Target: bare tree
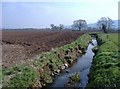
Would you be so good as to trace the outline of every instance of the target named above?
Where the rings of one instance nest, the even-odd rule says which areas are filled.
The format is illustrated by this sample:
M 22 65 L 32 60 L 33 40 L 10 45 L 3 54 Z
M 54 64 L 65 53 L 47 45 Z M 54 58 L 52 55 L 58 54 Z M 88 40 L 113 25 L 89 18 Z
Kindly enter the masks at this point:
M 107 23 L 108 29 L 112 30 L 110 29 L 113 29 L 114 25 L 114 22 L 112 21 L 113 20 L 108 17 L 108 25 Z
M 78 20 L 75 20 L 73 23 L 72 28 L 79 29 L 79 30 L 84 29 L 88 28 L 87 27 L 87 22 L 84 20 L 80 20 L 82 19 Z
M 103 30 L 105 34 L 106 32 L 107 34 L 108 30 L 111 30 L 112 29 L 114 25 L 113 24 L 114 22 L 108 17 L 101 17 L 100 20 L 98 20 L 97 24 L 98 28 Z
M 54 24 L 50 24 L 51 29 L 55 29 L 55 25 Z
M 61 31 L 64 27 L 64 25 L 62 24 L 61 25 L 60 23 L 59 28 Z

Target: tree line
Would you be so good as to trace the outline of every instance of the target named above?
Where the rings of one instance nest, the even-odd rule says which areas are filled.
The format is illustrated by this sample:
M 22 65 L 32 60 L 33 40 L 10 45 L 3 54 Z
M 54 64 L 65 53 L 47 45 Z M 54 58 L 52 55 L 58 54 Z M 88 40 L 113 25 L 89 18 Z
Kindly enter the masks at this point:
M 113 20 L 108 17 L 101 17 L 97 22 L 97 28 L 104 31 L 106 33 L 110 30 L 112 30 L 114 26 L 114 24 Z M 71 26 L 72 29 L 79 30 L 79 31 L 82 30 L 86 30 L 88 28 L 86 20 L 78 19 L 80 20 L 77 20 L 73 21 L 73 24 Z M 65 28 L 63 24 L 60 24 L 57 26 L 53 24 L 50 24 L 51 29 L 54 30 L 64 30 L 64 28 Z

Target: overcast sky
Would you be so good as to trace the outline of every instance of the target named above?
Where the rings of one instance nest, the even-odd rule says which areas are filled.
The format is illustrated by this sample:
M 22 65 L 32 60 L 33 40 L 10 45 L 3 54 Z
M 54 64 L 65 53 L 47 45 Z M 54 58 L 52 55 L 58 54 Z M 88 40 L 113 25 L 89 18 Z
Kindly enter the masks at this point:
M 37 28 L 44 27 L 49 27 L 51 23 L 52 24 L 58 25 L 61 24 L 67 25 L 71 25 L 73 21 L 79 19 L 83 19 L 87 21 L 87 23 L 92 23 L 97 22 L 98 19 L 100 19 L 100 17 L 107 17 L 107 16 L 114 20 L 117 20 L 118 18 L 118 1 L 120 0 L 82 0 L 76 1 L 78 0 L 72 0 L 64 2 L 65 1 L 59 0 L 57 0 L 61 2 L 58 2 L 50 1 L 49 2 L 34 0 L 34 2 L 14 2 L 18 0 L 12 0 L 12 2 L 7 2 L 7 0 L 4 0 L 4 2 L 2 2 L 2 24 L 3 28 L 18 28 L 33 27 Z

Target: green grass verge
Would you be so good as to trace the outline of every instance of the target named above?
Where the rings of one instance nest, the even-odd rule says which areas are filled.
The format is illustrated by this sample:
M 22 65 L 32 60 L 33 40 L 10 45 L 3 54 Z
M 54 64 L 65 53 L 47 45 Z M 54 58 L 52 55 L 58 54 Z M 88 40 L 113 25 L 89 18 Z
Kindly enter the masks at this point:
M 87 88 L 88 88 L 92 89 L 93 87 L 102 88 L 102 89 L 106 88 L 110 87 L 108 88 L 115 87 L 120 87 L 119 85 L 120 83 L 120 51 L 118 47 L 119 46 L 118 37 L 117 39 L 118 35 L 119 34 L 98 34 L 98 40 L 100 45 L 98 49 L 98 51 L 95 57 L 94 58 L 92 67 L 90 72 L 90 76 L 89 80 L 90 80 L 87 86 Z
M 26 88 L 34 84 L 36 81 L 38 77 L 38 72 L 33 70 L 35 69 L 31 68 L 33 67 L 23 65 L 19 65 L 21 66 L 17 66 L 10 68 L 4 68 L 2 72 L 3 76 L 3 86 L 4 88 L 9 87 L 20 88 L 18 89 L 22 88 Z

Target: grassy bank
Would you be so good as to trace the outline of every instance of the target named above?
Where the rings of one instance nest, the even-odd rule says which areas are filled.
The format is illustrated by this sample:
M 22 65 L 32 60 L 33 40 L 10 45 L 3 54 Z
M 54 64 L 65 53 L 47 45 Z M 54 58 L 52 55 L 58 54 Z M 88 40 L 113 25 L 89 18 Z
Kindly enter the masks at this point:
M 42 87 L 53 82 L 56 75 L 59 74 L 60 71 L 63 70 L 69 66 L 75 61 L 77 57 L 83 54 L 84 54 L 90 40 L 91 40 L 91 36 L 89 34 L 85 34 L 83 35 L 75 41 L 71 43 L 58 48 L 53 49 L 49 52 L 42 53 L 33 61 L 29 63 L 29 62 L 25 64 L 17 65 L 19 66 L 14 66 L 10 68 L 4 68 L 2 69 L 3 87 L 15 87 L 19 88 L 24 87 L 26 88 L 27 87 L 31 88 L 36 87 Z
M 87 88 L 93 89 L 97 87 L 97 89 L 102 89 L 100 88 L 104 89 L 107 88 L 120 87 L 120 60 L 120 48 L 119 50 L 120 44 L 118 40 L 118 34 L 98 34 L 98 38 L 97 38 L 99 45 L 98 50 L 93 60 L 93 64 L 91 69 L 90 74 L 89 82 Z

